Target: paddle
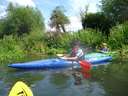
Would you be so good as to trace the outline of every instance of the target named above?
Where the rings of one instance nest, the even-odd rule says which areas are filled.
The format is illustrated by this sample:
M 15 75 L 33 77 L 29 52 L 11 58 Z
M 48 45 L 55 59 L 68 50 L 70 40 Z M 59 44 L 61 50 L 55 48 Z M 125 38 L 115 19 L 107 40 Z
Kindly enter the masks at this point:
M 80 60 L 82 61 L 79 61 L 79 63 L 83 70 L 88 71 L 91 69 L 91 65 L 88 61 L 84 60 Z
M 84 78 L 90 78 L 91 76 L 90 72 L 91 66 L 91 64 L 85 60 L 81 60 L 83 61 L 79 61 L 79 63 L 82 68 L 81 72 Z
M 15 84 L 10 91 L 8 96 L 33 96 L 33 94 L 31 90 L 24 82 L 20 81 L 16 82 Z
M 78 61 L 83 70 L 88 71 L 91 69 L 91 65 L 88 61 L 84 60 L 79 60 L 81 61 Z M 63 58 L 62 57 L 65 55 L 61 54 L 57 54 L 57 56 L 61 58 L 62 60 Z

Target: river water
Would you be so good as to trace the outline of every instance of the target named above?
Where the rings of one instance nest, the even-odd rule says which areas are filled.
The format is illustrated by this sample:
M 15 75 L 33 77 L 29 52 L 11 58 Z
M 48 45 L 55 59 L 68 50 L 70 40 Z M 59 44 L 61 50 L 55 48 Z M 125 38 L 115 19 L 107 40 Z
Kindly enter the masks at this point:
M 8 96 L 9 91 L 16 81 L 23 81 L 32 89 L 34 96 L 128 96 L 128 66 L 127 62 L 123 63 L 113 63 L 107 66 L 100 66 L 97 68 L 93 68 L 91 72 L 89 74 L 85 74 L 89 76 L 84 76 L 79 72 L 75 70 L 73 71 L 68 69 L 52 70 L 29 70 L 29 71 L 10 69 L 12 68 L 2 67 L 0 69 L 0 96 Z M 78 79 L 78 83 L 77 84 L 77 80 L 73 74 L 75 73 L 79 77 Z

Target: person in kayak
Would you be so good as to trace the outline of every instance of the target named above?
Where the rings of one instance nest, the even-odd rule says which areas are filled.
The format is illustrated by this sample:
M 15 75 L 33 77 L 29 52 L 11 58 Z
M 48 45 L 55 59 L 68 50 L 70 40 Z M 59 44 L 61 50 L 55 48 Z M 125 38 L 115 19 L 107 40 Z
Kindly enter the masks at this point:
M 103 52 L 104 53 L 109 51 L 109 49 L 106 43 L 102 43 L 100 47 L 101 48 L 98 48 L 99 53 L 100 52 Z
M 75 86 L 76 85 L 81 85 L 82 83 L 82 78 L 84 71 L 81 70 L 84 70 L 88 71 L 87 68 L 89 66 L 90 68 L 90 64 L 88 65 L 86 64 L 88 63 L 85 64 L 85 62 L 82 62 L 86 59 L 84 58 L 85 54 L 84 52 L 86 51 L 83 51 L 83 48 L 82 50 L 81 45 L 79 41 L 74 41 L 72 44 L 72 49 L 69 55 L 65 55 L 65 56 L 59 58 L 66 60 L 73 61 L 72 63 L 73 65 L 72 68 L 73 72 L 72 74 L 74 78 L 75 83 L 74 81 Z M 75 64 L 73 64 L 74 61 L 78 62 L 80 65 L 81 66 L 83 66 L 81 67 L 83 68 L 79 70 L 75 70 L 75 67 L 73 67 Z M 83 63 L 84 63 L 84 66 L 81 65 L 80 63 L 80 62 Z M 85 68 L 86 65 L 86 68 L 87 69 L 82 69 L 84 68 Z M 60 56 L 62 56 L 61 53 Z M 80 73 L 83 72 L 82 74 Z
M 72 61 L 74 61 L 84 60 L 84 53 L 81 47 L 80 46 L 80 42 L 79 41 L 75 41 L 74 40 L 72 49 L 69 55 L 66 55 L 62 57 L 59 58 Z

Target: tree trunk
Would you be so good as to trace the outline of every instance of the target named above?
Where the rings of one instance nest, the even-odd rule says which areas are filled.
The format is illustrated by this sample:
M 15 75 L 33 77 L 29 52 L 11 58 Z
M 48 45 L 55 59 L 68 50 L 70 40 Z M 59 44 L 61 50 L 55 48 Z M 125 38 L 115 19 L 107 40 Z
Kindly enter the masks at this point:
M 61 25 L 61 27 L 64 33 L 65 32 L 66 32 L 65 26 L 63 25 Z
M 57 24 L 56 28 L 56 32 L 61 32 L 59 24 Z

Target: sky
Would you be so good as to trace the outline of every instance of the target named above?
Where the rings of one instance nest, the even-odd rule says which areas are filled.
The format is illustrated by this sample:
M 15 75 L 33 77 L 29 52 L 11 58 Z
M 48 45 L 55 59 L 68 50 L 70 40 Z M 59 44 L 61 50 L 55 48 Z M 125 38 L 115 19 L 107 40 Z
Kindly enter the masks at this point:
M 80 10 L 83 10 L 87 4 L 88 6 L 89 4 L 89 10 L 87 11 L 94 13 L 98 11 L 99 10 L 98 6 L 99 2 L 99 0 L 0 0 L 0 17 L 2 17 L 6 15 L 6 11 L 5 11 L 9 2 L 13 2 L 11 3 L 16 4 L 23 6 L 29 6 L 37 8 L 40 10 L 45 20 L 45 25 L 47 30 L 53 30 L 55 29 L 51 29 L 48 25 L 50 16 L 53 10 L 56 6 L 62 6 L 64 8 L 65 12 L 65 13 L 68 17 L 70 21 L 70 24 L 65 28 L 69 31 L 75 31 L 81 29 L 82 27 L 80 20 L 80 15 L 79 17 Z

